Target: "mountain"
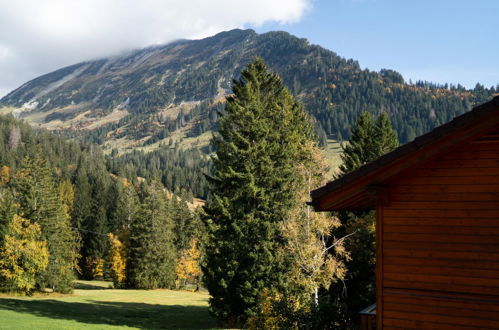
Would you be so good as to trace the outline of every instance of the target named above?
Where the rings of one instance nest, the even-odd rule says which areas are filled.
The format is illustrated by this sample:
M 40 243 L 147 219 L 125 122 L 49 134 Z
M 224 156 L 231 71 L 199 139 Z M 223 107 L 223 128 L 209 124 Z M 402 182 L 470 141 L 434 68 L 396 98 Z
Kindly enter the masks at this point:
M 389 114 L 402 142 L 406 142 L 468 110 L 475 104 L 484 102 L 497 92 L 499 88 L 485 88 L 478 84 L 472 91 L 460 86 L 437 85 L 425 82 L 407 83 L 400 74 L 386 68 L 379 72 L 363 70 L 356 61 L 342 58 L 333 52 L 284 32 L 256 33 L 252 30 L 233 30 L 200 40 L 179 40 L 165 45 L 136 50 L 118 56 L 80 63 L 43 75 L 24 84 L 0 100 L 0 113 L 12 112 L 15 116 L 68 137 L 77 138 L 98 143 L 108 152 L 114 149 L 124 152 L 136 149 L 153 150 L 162 145 L 193 147 L 206 147 L 212 129 L 216 129 L 218 112 L 223 110 L 224 96 L 230 93 L 231 82 L 253 56 L 261 56 L 273 70 L 279 73 L 290 90 L 301 99 L 307 109 L 317 120 L 317 130 L 323 141 L 327 138 L 347 139 L 350 127 L 362 110 L 377 113 L 384 111 Z

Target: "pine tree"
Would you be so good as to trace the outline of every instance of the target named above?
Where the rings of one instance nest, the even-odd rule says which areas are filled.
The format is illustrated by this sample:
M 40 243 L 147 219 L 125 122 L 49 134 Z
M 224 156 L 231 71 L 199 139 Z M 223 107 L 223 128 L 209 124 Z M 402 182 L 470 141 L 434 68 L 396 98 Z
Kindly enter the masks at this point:
M 377 157 L 382 155 L 393 150 L 399 145 L 398 141 L 397 134 L 393 128 L 392 129 L 392 124 L 386 112 L 382 112 L 378 117 L 376 121 L 375 128 L 375 144 L 377 148 L 376 153 Z
M 376 126 L 373 118 L 371 114 L 367 112 L 362 112 L 351 131 L 351 137 L 347 144 L 343 146 L 343 152 L 341 156 L 343 162 L 340 167 L 340 171 L 342 175 L 347 173 L 377 158 L 377 153 L 378 149 L 376 146 L 375 135 L 376 137 Z
M 280 232 L 280 224 L 294 204 L 293 193 L 291 188 L 296 180 L 294 166 L 303 146 L 312 137 L 312 126 L 305 112 L 284 86 L 279 76 L 269 71 L 263 60 L 256 58 L 241 73 L 241 78 L 233 83 L 234 96 L 228 97 L 225 110 L 220 119 L 219 135 L 213 138 L 213 142 L 217 150 L 214 159 L 215 175 L 210 178 L 212 197 L 205 208 L 210 235 L 208 240 L 206 265 L 204 269 L 205 282 L 212 297 L 210 301 L 211 310 L 221 321 L 242 322 L 254 311 L 257 300 L 263 289 L 283 286 L 286 282 L 283 273 L 286 269 L 285 260 L 276 253 L 285 242 Z
M 165 288 L 175 288 L 176 266 L 176 252 L 174 244 L 173 222 L 168 211 L 166 194 L 162 185 L 155 180 L 150 185 L 143 188 L 144 197 L 141 210 L 137 218 L 130 226 L 130 231 L 129 250 L 127 264 L 126 285 L 130 288 L 146 289 Z

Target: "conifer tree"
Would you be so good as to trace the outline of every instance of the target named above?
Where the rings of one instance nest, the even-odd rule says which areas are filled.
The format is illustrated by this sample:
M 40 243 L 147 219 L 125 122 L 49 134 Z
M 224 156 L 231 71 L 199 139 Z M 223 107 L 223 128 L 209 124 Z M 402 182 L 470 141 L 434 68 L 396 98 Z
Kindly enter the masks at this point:
M 392 150 L 398 146 L 397 133 L 393 130 L 391 122 L 387 114 L 382 112 L 375 121 L 372 115 L 367 112 L 362 112 L 351 131 L 351 137 L 349 141 L 343 148 L 343 152 L 341 156 L 343 163 L 340 167 L 341 175 L 343 175 L 358 168 L 363 165 L 376 159 L 382 155 Z
M 140 201 L 135 187 L 129 180 L 123 179 L 125 180 L 118 180 L 114 186 L 115 200 L 110 218 L 110 231 L 119 233 L 124 232 L 129 232 L 132 224 L 138 217 L 140 210 Z
M 130 288 L 146 289 L 165 288 L 175 288 L 176 266 L 176 253 L 174 243 L 173 222 L 168 211 L 166 194 L 162 185 L 158 181 L 153 181 L 151 185 L 143 187 L 143 192 L 144 196 L 141 211 L 130 227 L 129 250 L 127 264 L 126 285 Z
M 241 78 L 233 83 L 233 96 L 227 98 L 226 112 L 221 116 L 219 135 L 214 137 L 213 142 L 217 150 L 214 159 L 215 175 L 210 178 L 212 198 L 205 208 L 210 235 L 207 241 L 207 260 L 204 269 L 205 282 L 212 297 L 210 301 L 211 310 L 221 321 L 242 322 L 254 312 L 257 300 L 263 289 L 277 287 L 285 285 L 284 271 L 287 267 L 284 259 L 276 253 L 284 243 L 279 226 L 294 203 L 292 187 L 297 178 L 294 171 L 294 166 L 303 146 L 312 136 L 312 127 L 306 113 L 284 86 L 279 76 L 269 71 L 262 59 L 256 58 L 241 73 Z
M 47 242 L 49 254 L 49 260 L 47 268 L 37 277 L 37 285 L 41 288 L 49 287 L 56 291 L 66 293 L 72 290 L 74 275 L 74 269 L 77 255 L 75 235 L 70 226 L 70 219 L 62 200 L 59 195 L 59 190 L 55 180 L 45 161 L 36 155 L 32 158 L 27 158 L 23 161 L 22 166 L 16 173 L 13 180 L 13 185 L 19 205 L 21 215 L 32 223 L 40 224 L 43 239 Z
M 393 150 L 399 145 L 396 131 L 392 128 L 392 124 L 386 112 L 382 112 L 378 117 L 376 121 L 375 128 L 375 144 L 377 147 L 376 153 L 377 157 L 382 155 Z
M 377 153 L 378 149 L 375 145 L 376 127 L 374 120 L 371 114 L 367 112 L 362 112 L 351 131 L 351 136 L 349 141 L 343 148 L 343 152 L 341 156 L 343 162 L 340 168 L 341 174 L 345 174 L 377 158 Z

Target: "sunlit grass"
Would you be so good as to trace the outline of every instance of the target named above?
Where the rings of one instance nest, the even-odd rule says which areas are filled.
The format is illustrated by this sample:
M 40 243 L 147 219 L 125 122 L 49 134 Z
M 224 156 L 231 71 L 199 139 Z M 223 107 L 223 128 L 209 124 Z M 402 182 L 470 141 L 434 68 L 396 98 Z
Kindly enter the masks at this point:
M 84 281 L 78 281 L 77 288 L 72 295 L 48 294 L 39 294 L 32 297 L 0 296 L 0 329 L 115 329 L 119 328 L 142 329 L 210 329 L 216 327 L 216 322 L 208 313 L 208 294 L 204 292 L 197 292 L 162 290 L 132 290 L 110 289 L 110 282 Z

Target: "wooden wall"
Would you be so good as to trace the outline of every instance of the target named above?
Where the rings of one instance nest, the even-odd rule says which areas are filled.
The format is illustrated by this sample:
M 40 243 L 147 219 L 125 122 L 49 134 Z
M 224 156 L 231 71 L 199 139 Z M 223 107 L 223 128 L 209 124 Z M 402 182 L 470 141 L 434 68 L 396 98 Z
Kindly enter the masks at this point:
M 499 143 L 493 133 L 486 137 L 463 146 L 404 174 L 388 183 L 389 204 L 378 208 L 378 302 L 378 328 L 389 329 L 395 328 L 416 329 L 499 329 Z

